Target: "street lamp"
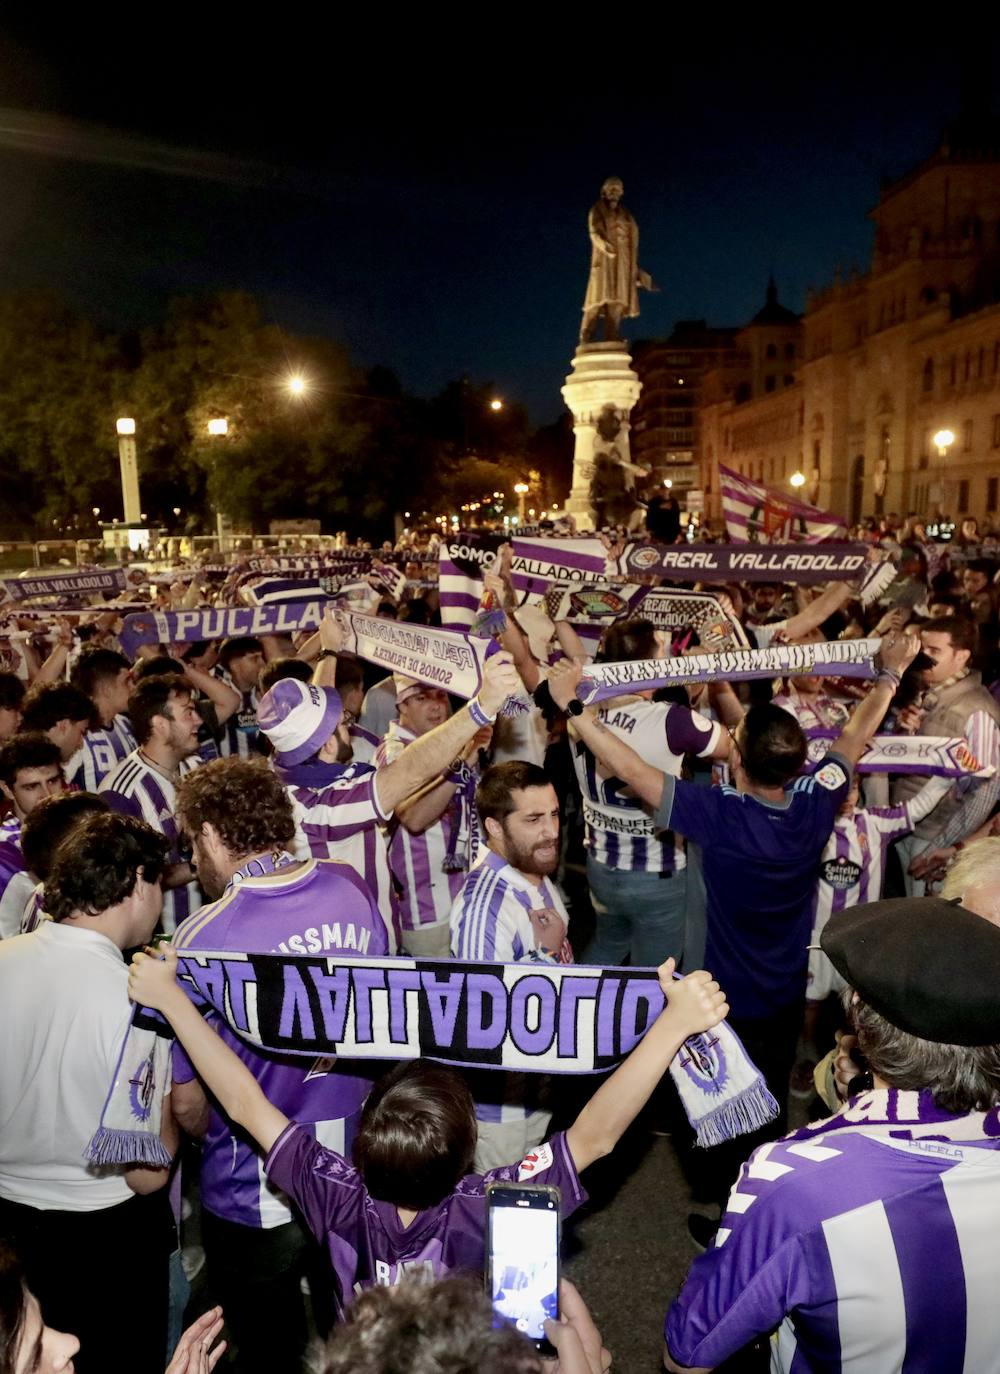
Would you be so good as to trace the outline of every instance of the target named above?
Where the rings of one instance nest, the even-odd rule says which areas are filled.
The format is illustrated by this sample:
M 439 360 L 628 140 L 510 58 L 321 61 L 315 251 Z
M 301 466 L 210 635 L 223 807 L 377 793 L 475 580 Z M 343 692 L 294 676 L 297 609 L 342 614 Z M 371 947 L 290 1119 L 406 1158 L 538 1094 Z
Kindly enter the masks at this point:
M 529 484 L 522 481 L 514 484 L 514 490 L 518 497 L 519 505 L 519 523 L 523 524 L 525 520 L 526 497 L 529 491 Z
M 791 476 L 789 480 L 792 487 L 798 489 L 804 486 L 806 481 L 805 475 L 800 471 L 796 471 Z
M 124 523 L 129 524 L 138 524 L 141 516 L 135 439 L 136 425 L 134 418 L 121 417 L 116 420 L 116 428 L 119 439 L 119 448 L 120 470 L 122 489 Z
M 209 436 L 215 438 L 228 436 L 228 419 L 224 417 L 215 417 L 208 420 L 207 429 Z M 225 516 L 223 510 L 217 506 L 216 513 L 217 535 L 220 551 L 225 531 Z
M 943 459 L 947 457 L 947 452 L 950 447 L 955 441 L 955 435 L 950 429 L 941 429 L 934 434 L 933 441 L 938 451 L 939 456 Z
M 492 412 L 498 412 L 502 411 L 504 404 L 501 398 L 493 398 L 489 403 L 489 407 Z
M 287 387 L 290 393 L 295 396 L 300 397 L 307 391 L 307 383 L 305 378 L 300 374 L 291 374 L 287 381 Z
M 224 417 L 210 419 L 207 424 L 207 428 L 209 436 L 226 436 L 228 433 L 228 420 Z

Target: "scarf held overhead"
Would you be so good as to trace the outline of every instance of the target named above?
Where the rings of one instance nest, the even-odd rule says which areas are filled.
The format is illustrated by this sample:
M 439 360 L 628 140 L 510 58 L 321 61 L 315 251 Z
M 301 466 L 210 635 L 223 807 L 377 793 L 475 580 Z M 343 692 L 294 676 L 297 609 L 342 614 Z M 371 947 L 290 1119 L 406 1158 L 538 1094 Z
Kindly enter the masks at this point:
M 778 544 L 760 548 L 749 548 L 745 545 L 665 545 L 654 543 L 635 543 L 628 546 L 618 562 L 623 574 L 652 574 L 665 579 L 708 581 L 760 581 L 808 584 L 831 580 L 849 580 L 862 576 L 868 559 L 868 545 L 841 542 L 806 548 L 801 544 Z
M 388 958 L 344 958 L 197 951 L 179 954 L 177 975 L 193 1000 L 216 1010 L 242 1039 L 259 1049 L 314 1058 L 320 1056 L 397 1061 L 428 1057 L 461 1067 L 545 1073 L 598 1073 L 613 1067 L 631 1051 L 663 1009 L 665 1000 L 655 970 L 538 964 L 480 964 Z M 734 1033 L 724 1023 L 687 1041 L 670 1068 L 700 1144 L 708 1145 L 758 1128 L 776 1115 L 777 1106 Z M 150 1101 L 157 1094 L 148 1086 L 164 1062 L 156 1049 L 172 1036 L 161 1016 L 136 1007 L 97 1134 L 89 1147 L 90 1158 L 99 1163 L 151 1160 L 157 1150 Z M 136 1106 L 135 1080 L 144 1083 L 143 1101 Z
M 119 639 L 123 650 L 129 657 L 134 657 L 139 646 L 146 644 L 194 642 L 240 636 L 285 635 L 302 630 L 314 630 L 319 626 L 326 603 L 314 600 L 279 604 L 271 606 L 218 608 L 169 612 L 150 612 L 126 617 Z
M 584 705 L 619 695 L 623 691 L 654 690 L 664 686 L 722 680 L 740 681 L 791 675 L 826 675 L 873 678 L 876 673 L 874 660 L 881 643 L 877 638 L 798 645 L 778 645 L 756 650 L 733 650 L 715 654 L 699 654 L 659 660 L 643 660 L 589 665 L 576 691 Z
M 476 695 L 482 683 L 482 671 L 491 643 L 460 631 L 412 625 L 384 618 L 365 615 L 342 609 L 336 615 L 344 633 L 344 649 L 379 665 L 468 699 Z

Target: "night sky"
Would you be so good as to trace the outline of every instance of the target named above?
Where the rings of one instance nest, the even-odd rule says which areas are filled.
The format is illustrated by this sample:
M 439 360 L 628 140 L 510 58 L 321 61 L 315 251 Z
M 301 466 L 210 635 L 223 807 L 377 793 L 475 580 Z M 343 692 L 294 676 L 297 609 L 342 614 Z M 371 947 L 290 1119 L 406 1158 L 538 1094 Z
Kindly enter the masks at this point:
M 666 334 L 678 317 L 739 326 L 758 309 L 772 268 L 784 303 L 802 310 L 808 285 L 828 282 L 836 265 L 867 264 L 871 230 L 866 217 L 883 175 L 898 176 L 933 150 L 941 128 L 959 109 L 964 81 L 956 54 L 938 43 L 855 52 L 856 41 L 789 44 L 690 34 L 610 8 L 598 26 L 612 51 L 568 44 L 500 11 L 467 11 L 468 32 L 421 33 L 413 10 L 405 34 L 385 11 L 375 23 L 351 25 L 327 9 L 253 11 L 207 5 L 157 8 L 168 33 L 52 23 L 50 34 L 0 19 L 0 290 L 51 288 L 113 327 L 147 323 L 173 293 L 242 288 L 260 296 L 268 317 L 291 331 L 324 334 L 346 342 L 355 361 L 392 367 L 407 387 L 426 395 L 463 373 L 528 406 L 535 421 L 555 419 L 576 337 L 589 260 L 585 215 L 606 175 L 619 174 L 640 227 L 640 259 L 662 291 L 641 297 L 642 318 L 630 326 L 631 338 Z M 982 95 L 997 67 L 995 56 L 964 88 Z M 631 27 L 614 43 L 616 21 Z

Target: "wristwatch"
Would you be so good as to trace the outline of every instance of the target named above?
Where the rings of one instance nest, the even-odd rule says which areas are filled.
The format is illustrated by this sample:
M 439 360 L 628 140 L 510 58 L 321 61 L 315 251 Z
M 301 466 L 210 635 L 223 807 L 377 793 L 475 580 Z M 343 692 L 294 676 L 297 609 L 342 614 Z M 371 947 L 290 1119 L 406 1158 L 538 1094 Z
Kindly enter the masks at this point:
M 322 648 L 317 657 L 317 662 L 330 658 L 337 658 L 337 651 L 329 648 Z
M 584 704 L 576 697 L 572 697 L 565 709 L 565 714 L 569 716 L 578 716 L 582 714 L 584 710 Z

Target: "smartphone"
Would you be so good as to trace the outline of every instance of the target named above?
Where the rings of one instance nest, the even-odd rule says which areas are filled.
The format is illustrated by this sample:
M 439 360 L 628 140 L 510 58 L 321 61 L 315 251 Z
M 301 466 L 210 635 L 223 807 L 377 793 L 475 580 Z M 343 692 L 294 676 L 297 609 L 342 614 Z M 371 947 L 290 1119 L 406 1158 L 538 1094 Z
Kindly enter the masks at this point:
M 557 1352 L 544 1335 L 544 1320 L 558 1320 L 560 1210 L 560 1193 L 557 1187 L 511 1183 L 494 1183 L 487 1186 L 487 1282 L 494 1313 L 494 1323 L 508 1322 L 529 1339 L 541 1355 L 554 1358 Z

